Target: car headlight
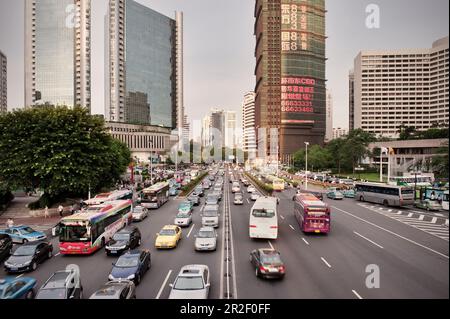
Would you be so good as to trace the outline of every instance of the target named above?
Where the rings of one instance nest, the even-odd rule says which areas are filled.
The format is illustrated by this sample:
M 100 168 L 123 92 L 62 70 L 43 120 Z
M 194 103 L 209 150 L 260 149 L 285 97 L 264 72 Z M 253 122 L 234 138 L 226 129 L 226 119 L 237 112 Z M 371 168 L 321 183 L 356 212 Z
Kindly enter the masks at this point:
M 30 265 L 31 263 L 31 261 L 26 261 L 28 262 L 24 262 L 23 265 L 24 266 Z
M 112 277 L 111 273 L 108 277 L 109 280 L 114 280 L 115 279 L 113 275 Z
M 133 274 L 127 277 L 128 280 L 133 280 L 135 277 L 135 275 Z

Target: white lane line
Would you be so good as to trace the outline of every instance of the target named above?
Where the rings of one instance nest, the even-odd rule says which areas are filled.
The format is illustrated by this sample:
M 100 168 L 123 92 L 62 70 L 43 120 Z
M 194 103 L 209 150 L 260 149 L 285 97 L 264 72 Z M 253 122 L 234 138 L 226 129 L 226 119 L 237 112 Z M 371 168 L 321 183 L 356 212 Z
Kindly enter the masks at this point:
M 233 293 L 234 299 L 238 299 L 237 282 L 236 264 L 235 260 L 234 249 L 234 245 L 233 232 L 232 221 L 231 210 L 230 197 L 228 194 L 228 208 L 229 228 L 229 233 L 231 244 L 231 257 L 232 261 L 233 281 Z
M 187 237 L 188 239 L 190 235 L 194 228 L 195 224 L 193 223 L 190 230 L 187 235 Z
M 397 214 L 402 214 L 402 211 L 398 210 L 400 211 L 397 211 Z
M 332 268 L 330 264 L 324 259 L 326 258 L 321 257 L 321 260 L 330 268 Z
M 394 232 L 375 224 L 348 212 L 334 206 L 332 206 L 333 208 L 361 221 L 391 234 L 406 241 L 430 251 L 447 259 L 449 259 L 449 256 L 439 252 L 433 249 L 416 242 L 410 239 L 400 235 Z
M 431 221 L 431 223 L 436 224 L 437 220 L 437 217 L 433 217 Z
M 355 231 L 354 230 L 354 234 L 355 234 L 360 237 L 366 240 L 380 248 L 383 249 L 383 246 L 380 245 L 369 239 Z
M 22 277 L 24 274 L 23 273 L 17 276 L 16 275 L 16 279 Z
M 354 290 L 352 290 L 353 294 L 359 299 L 364 299 Z
M 169 270 L 169 271 L 159 291 L 156 297 L 156 299 L 159 299 L 167 283 L 172 272 L 172 270 Z
M 246 199 L 249 204 L 250 204 L 250 202 L 248 198 Z
M 308 241 L 304 238 L 301 239 L 308 245 L 310 245 Z
M 392 209 L 389 209 L 388 212 L 392 212 Z
M 409 218 L 411 218 L 413 215 L 413 213 L 410 213 L 406 216 Z
M 270 241 L 268 241 L 269 245 L 273 251 L 274 250 L 275 250 L 273 246 Z
M 440 217 L 444 217 L 444 214 L 439 213 L 435 213 L 433 214 Z
M 58 252 L 58 253 L 53 256 L 56 257 L 60 255 L 60 252 Z
M 283 219 L 284 221 L 285 217 L 281 215 L 280 215 L 281 219 Z
M 288 226 L 293 230 L 295 230 L 295 228 L 291 225 Z
M 418 219 L 418 220 L 423 221 L 425 216 L 426 215 L 420 215 Z

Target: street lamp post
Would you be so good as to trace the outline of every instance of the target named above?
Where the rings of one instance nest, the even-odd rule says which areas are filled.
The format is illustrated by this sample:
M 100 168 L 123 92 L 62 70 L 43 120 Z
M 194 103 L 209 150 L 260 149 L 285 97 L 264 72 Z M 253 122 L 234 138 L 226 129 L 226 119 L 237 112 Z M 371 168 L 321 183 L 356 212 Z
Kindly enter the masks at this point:
M 151 140 L 150 143 L 150 173 L 151 185 L 153 185 L 153 162 L 152 164 L 153 160 L 153 143 Z
M 307 191 L 308 187 L 308 148 L 309 142 L 304 142 L 306 146 L 305 159 L 305 188 Z

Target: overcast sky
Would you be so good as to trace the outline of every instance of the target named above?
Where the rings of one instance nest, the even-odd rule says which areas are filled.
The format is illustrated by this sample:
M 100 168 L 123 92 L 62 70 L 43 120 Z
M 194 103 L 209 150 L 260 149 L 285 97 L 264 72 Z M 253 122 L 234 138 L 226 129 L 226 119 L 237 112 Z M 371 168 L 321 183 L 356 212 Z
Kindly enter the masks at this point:
M 190 119 L 199 119 L 205 115 L 210 108 L 217 107 L 239 111 L 244 93 L 254 89 L 255 82 L 254 71 L 255 62 L 254 53 L 255 40 L 253 35 L 254 15 L 254 0 L 139 0 L 137 1 L 173 18 L 176 10 L 184 12 L 184 30 L 185 44 L 184 51 L 185 73 L 185 108 Z M 432 42 L 449 34 L 449 0 L 328 0 L 326 4 L 327 8 L 327 69 L 328 89 L 333 93 L 334 107 L 334 127 L 348 127 L 348 72 L 353 66 L 353 59 L 360 50 L 371 49 L 422 48 L 431 47 Z M 24 102 L 24 89 L 23 84 L 24 0 L 0 0 L 0 50 L 8 57 L 8 109 L 22 106 Z M 107 6 L 107 0 L 92 0 L 92 113 L 104 114 L 104 30 L 103 21 Z M 380 7 L 380 29 L 368 29 L 365 24 L 367 14 L 366 7 L 373 2 Z

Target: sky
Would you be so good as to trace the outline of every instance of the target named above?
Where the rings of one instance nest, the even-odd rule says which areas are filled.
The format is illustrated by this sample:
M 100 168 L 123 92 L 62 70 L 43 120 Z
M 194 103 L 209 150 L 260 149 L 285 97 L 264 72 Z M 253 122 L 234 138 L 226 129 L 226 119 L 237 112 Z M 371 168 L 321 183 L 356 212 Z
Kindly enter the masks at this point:
M 185 108 L 190 120 L 198 120 L 205 116 L 211 108 L 221 108 L 240 112 L 241 103 L 245 93 L 254 89 L 255 83 L 254 69 L 255 65 L 254 49 L 255 41 L 253 32 L 254 20 L 254 0 L 138 0 L 136 1 L 172 18 L 176 11 L 184 11 L 184 77 Z M 449 0 L 326 0 L 327 64 L 327 86 L 333 97 L 334 116 L 333 127 L 348 127 L 348 73 L 353 67 L 353 61 L 360 50 L 376 49 L 429 48 L 435 40 L 449 35 Z M 23 106 L 24 102 L 24 44 L 24 0 L 0 0 L 0 50 L 8 57 L 8 111 Z M 107 7 L 108 0 L 92 0 L 92 114 L 104 114 L 104 17 Z M 366 7 L 371 4 L 377 4 L 380 10 L 380 27 L 370 29 L 366 27 Z

